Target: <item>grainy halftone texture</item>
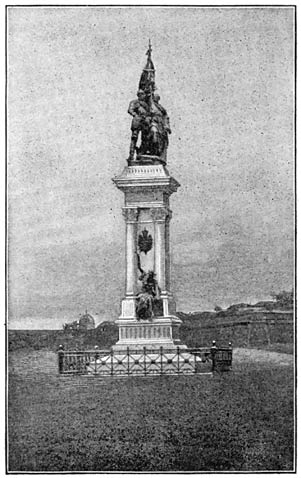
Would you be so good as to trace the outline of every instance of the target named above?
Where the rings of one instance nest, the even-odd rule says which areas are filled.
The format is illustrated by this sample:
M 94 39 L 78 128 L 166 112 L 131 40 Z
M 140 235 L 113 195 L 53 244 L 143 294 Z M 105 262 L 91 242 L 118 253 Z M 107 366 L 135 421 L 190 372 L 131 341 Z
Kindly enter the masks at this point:
M 202 310 L 235 302 L 250 302 L 266 298 L 272 290 L 291 289 L 293 277 L 294 44 L 294 8 L 95 8 L 27 8 L 8 8 L 8 109 L 9 301 L 10 327 L 56 327 L 87 309 L 103 318 L 112 320 L 118 317 L 124 282 L 124 225 L 121 213 L 122 197 L 110 181 L 113 176 L 121 172 L 128 154 L 130 135 L 130 118 L 127 114 L 128 102 L 135 98 L 149 37 L 152 41 L 157 84 L 162 103 L 169 113 L 172 131 L 168 155 L 168 168 L 182 186 L 172 199 L 173 218 L 171 228 L 173 286 L 179 310 Z

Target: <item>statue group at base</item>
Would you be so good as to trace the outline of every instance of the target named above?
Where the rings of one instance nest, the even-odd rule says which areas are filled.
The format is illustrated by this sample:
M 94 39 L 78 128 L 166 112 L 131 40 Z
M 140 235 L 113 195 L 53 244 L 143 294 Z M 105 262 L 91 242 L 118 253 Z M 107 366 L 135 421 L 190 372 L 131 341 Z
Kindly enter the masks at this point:
M 168 144 L 168 136 L 171 132 L 168 115 L 165 109 L 160 103 L 160 96 L 155 93 L 155 71 L 151 56 L 151 47 L 149 44 L 147 63 L 142 73 L 139 84 L 139 89 L 137 93 L 137 98 L 129 103 L 128 113 L 132 116 L 130 149 L 128 161 L 129 165 L 135 162 L 153 162 L 158 161 L 164 164 L 166 163 L 166 155 Z M 140 145 L 137 147 L 139 136 L 140 134 Z
M 137 296 L 136 303 L 136 312 L 138 320 L 151 320 L 154 316 L 160 306 L 162 307 L 162 301 L 160 298 L 160 288 L 155 277 L 155 273 L 152 271 L 148 271 L 147 273 L 143 271 L 139 279 L 142 282 L 141 291 Z

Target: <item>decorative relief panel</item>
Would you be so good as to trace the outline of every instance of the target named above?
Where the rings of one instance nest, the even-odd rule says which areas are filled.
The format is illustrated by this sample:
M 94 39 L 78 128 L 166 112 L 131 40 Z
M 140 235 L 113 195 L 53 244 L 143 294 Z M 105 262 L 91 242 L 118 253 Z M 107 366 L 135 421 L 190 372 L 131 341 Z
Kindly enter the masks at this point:
M 140 251 L 145 253 L 146 254 L 150 251 L 152 247 L 153 241 L 152 237 L 148 230 L 145 229 L 139 234 L 138 239 L 138 246 Z

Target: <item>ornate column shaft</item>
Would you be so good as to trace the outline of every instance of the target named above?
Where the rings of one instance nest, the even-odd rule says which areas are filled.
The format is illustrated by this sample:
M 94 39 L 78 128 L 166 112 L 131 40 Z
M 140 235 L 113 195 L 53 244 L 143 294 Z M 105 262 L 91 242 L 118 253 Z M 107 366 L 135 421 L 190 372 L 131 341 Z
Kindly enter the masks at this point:
M 152 217 L 154 221 L 155 237 L 155 272 L 157 281 L 162 293 L 166 293 L 166 229 L 165 231 L 166 223 L 166 219 L 168 212 L 165 208 L 153 208 L 151 212 Z
M 172 211 L 169 210 L 168 213 L 166 220 L 165 229 L 165 235 L 166 265 L 166 290 L 170 292 L 171 288 L 171 271 L 170 250 L 170 221 L 172 217 Z
M 132 296 L 136 294 L 137 280 L 137 230 L 138 208 L 123 208 L 123 213 L 126 223 L 126 288 L 125 292 L 126 296 Z

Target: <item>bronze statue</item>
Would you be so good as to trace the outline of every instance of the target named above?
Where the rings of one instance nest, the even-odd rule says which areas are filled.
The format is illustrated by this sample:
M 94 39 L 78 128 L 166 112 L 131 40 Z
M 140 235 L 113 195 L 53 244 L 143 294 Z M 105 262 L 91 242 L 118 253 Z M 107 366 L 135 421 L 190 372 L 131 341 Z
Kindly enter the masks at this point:
M 168 136 L 171 132 L 169 121 L 169 118 L 165 109 L 159 102 L 161 97 L 157 94 L 153 94 L 153 100 L 151 106 L 150 142 L 149 148 L 152 154 L 156 156 L 162 157 L 163 160 L 166 161 L 166 153 L 168 145 Z
M 146 102 L 146 93 L 142 90 L 138 90 L 137 95 L 138 99 L 130 102 L 128 110 L 128 113 L 133 117 L 131 127 L 131 131 L 132 131 L 130 147 L 129 161 L 132 161 L 134 158 L 139 132 L 141 132 L 141 142 L 145 144 L 145 139 L 149 126 L 148 127 L 149 117 L 149 106 Z
M 136 312 L 138 320 L 147 320 L 151 319 L 154 315 L 154 306 L 155 302 L 160 300 L 160 289 L 157 282 L 155 278 L 155 273 L 152 271 L 147 272 L 147 273 L 143 271 L 139 279 L 142 283 L 141 292 L 138 294 L 136 304 Z
M 127 112 L 133 117 L 131 126 L 132 136 L 131 134 L 130 152 L 128 160 L 129 164 L 135 161 L 135 151 L 136 153 L 136 162 L 143 163 L 148 162 L 152 163 L 156 161 L 166 163 L 166 153 L 168 145 L 168 136 L 171 132 L 168 115 L 164 107 L 159 103 L 160 99 L 159 95 L 154 93 L 156 89 L 155 82 L 155 69 L 151 57 L 151 44 L 147 51 L 147 63 L 142 73 L 139 84 L 138 99 L 131 101 Z M 137 148 L 139 134 L 140 132 L 140 147 Z

